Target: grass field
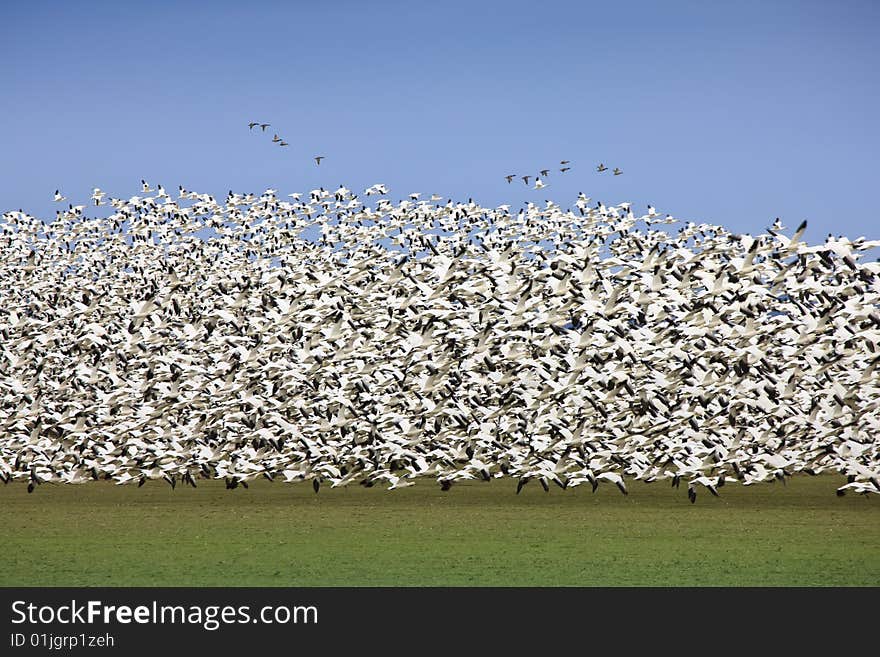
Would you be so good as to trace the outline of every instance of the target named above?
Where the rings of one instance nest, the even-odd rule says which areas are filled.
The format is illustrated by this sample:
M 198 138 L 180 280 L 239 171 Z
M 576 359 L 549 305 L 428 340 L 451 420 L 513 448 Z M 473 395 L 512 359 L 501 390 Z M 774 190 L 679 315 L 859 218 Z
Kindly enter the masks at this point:
M 200 482 L 198 489 L 152 482 L 142 488 L 99 483 L 71 486 L 44 485 L 29 496 L 21 483 L 0 487 L 0 523 L 4 527 L 0 557 L 0 584 L 7 586 L 95 586 L 528 585 L 880 585 L 880 500 L 854 496 L 837 498 L 834 493 L 842 478 L 800 476 L 783 486 L 778 483 L 746 487 L 727 485 L 718 499 L 701 489 L 696 505 L 689 504 L 685 487 L 674 491 L 667 483 L 631 484 L 628 498 L 608 484 L 592 495 L 588 486 L 546 493 L 534 482 L 516 497 L 514 481 L 460 483 L 444 494 L 432 481 L 396 491 L 356 486 L 314 493 L 310 484 L 287 485 L 258 481 L 248 489 L 226 490 L 222 482 Z

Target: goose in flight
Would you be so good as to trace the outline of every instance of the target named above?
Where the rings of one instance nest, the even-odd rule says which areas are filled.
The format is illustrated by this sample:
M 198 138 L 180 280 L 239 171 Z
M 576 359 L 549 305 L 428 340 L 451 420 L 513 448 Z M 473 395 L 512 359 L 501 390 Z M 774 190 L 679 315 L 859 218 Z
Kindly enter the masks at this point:
M 259 125 L 259 123 L 257 122 L 250 122 L 249 121 L 248 126 L 251 131 L 255 126 Z
M 629 494 L 622 476 L 618 473 L 614 472 L 603 472 L 595 476 L 595 480 L 604 480 L 615 484 L 624 496 Z
M 57 202 L 62 202 L 67 199 L 65 198 L 67 197 L 62 196 L 60 192 L 60 190 L 55 190 L 54 197 L 54 201 Z
M 696 502 L 696 485 L 703 485 L 713 496 L 718 497 L 719 495 L 717 487 L 723 486 L 724 481 L 723 477 L 719 477 L 717 480 L 713 480 L 705 476 L 700 476 L 690 481 L 689 484 L 687 494 L 689 499 L 692 504 Z
M 570 164 L 570 161 L 568 160 L 562 160 L 561 162 L 560 160 L 560 165 L 566 165 Z
M 616 167 L 613 170 L 613 175 L 617 176 L 622 174 L 623 172 L 622 170 Z
M 150 193 L 154 191 L 145 180 L 141 179 L 142 187 L 142 193 Z
M 544 169 L 539 172 L 541 176 L 546 177 L 549 175 L 549 171 L 548 169 Z
M 265 123 L 261 123 L 260 126 L 262 131 L 265 132 L 265 131 L 268 126 L 269 128 L 271 124 Z
M 510 175 L 506 175 L 505 178 L 507 181 L 509 185 L 515 176 L 517 174 L 508 174 Z
M 325 159 L 325 156 L 318 156 L 314 157 L 316 164 L 316 165 L 320 165 L 321 164 L 321 160 Z
M 536 178 L 535 180 L 535 184 L 533 188 L 534 189 L 541 189 L 547 186 L 540 178 Z
M 776 217 L 772 225 L 769 230 L 777 232 L 781 231 L 786 229 L 787 227 L 783 225 L 783 224 L 779 217 Z
M 273 137 L 272 142 L 275 143 L 281 142 L 283 140 L 276 133 Z
M 604 163 L 600 163 L 597 167 L 597 171 L 599 172 L 603 172 L 607 170 L 608 167 L 605 166 Z
M 559 168 L 560 172 L 564 173 L 572 168 L 567 166 L 565 167 Z
M 284 147 L 289 145 L 288 142 L 282 140 L 278 143 L 280 147 Z
M 525 175 L 521 177 L 523 181 L 527 186 L 531 178 L 531 176 L 527 175 Z

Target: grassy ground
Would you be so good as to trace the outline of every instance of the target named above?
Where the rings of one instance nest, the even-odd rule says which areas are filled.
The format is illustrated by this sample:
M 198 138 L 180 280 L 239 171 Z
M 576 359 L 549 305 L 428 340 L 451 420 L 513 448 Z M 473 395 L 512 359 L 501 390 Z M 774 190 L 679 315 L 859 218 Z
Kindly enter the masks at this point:
M 74 486 L 42 486 L 29 496 L 21 483 L 0 487 L 0 526 L 4 527 L 0 557 L 0 586 L 111 586 L 517 585 L 880 585 L 880 499 L 834 496 L 840 477 L 801 477 L 788 482 L 747 487 L 727 485 L 717 500 L 701 489 L 696 505 L 689 504 L 685 487 L 674 491 L 667 483 L 631 484 L 628 498 L 606 483 L 593 495 L 588 486 L 546 493 L 534 482 L 514 496 L 515 482 L 504 480 L 458 484 L 445 494 L 432 482 L 396 491 L 356 486 L 314 494 L 310 484 L 285 485 L 259 481 L 248 489 L 225 490 L 223 482 L 201 482 L 197 490 L 153 481 L 142 488 L 96 483 Z

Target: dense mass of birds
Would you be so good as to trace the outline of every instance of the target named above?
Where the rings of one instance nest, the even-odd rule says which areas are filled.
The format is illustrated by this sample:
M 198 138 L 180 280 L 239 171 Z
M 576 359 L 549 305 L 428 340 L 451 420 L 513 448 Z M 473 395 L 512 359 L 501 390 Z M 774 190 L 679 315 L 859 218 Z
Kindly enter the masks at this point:
M 256 121 L 252 121 L 248 123 L 248 128 L 253 131 L 255 128 L 259 127 L 261 132 L 265 132 L 266 128 L 271 127 L 271 124 L 267 123 L 263 123 Z M 278 144 L 279 147 L 286 147 L 291 145 L 276 133 L 273 134 L 272 143 Z M 322 160 L 327 159 L 322 154 L 313 158 L 317 166 L 320 165 Z M 56 201 L 58 194 L 56 190 Z
M 374 184 L 360 197 L 344 187 L 285 196 L 230 193 L 225 199 L 180 189 L 177 199 L 142 182 L 143 195 L 122 199 L 94 191 L 107 216 L 91 217 L 72 204 L 49 223 L 21 211 L 6 212 L 0 223 L 0 479 L 28 481 L 29 491 L 45 482 L 76 483 L 104 479 L 141 485 L 149 479 L 193 485 L 201 478 L 219 478 L 233 489 L 256 478 L 324 485 L 408 486 L 418 477 L 434 477 L 445 491 L 459 481 L 509 477 L 518 491 L 531 481 L 543 486 L 614 485 L 626 494 L 628 480 L 684 482 L 692 503 L 701 489 L 716 495 L 725 483 L 751 484 L 831 471 L 849 477 L 838 493 L 880 493 L 880 375 L 880 263 L 862 260 L 880 242 L 829 236 L 823 244 L 806 244 L 803 224 L 790 234 L 778 221 L 760 235 L 733 234 L 720 225 L 684 223 L 676 233 L 656 228 L 676 221 L 652 208 L 638 216 L 628 202 L 609 207 L 580 194 L 571 207 L 530 203 L 518 211 L 469 202 L 388 199 L 388 187 Z

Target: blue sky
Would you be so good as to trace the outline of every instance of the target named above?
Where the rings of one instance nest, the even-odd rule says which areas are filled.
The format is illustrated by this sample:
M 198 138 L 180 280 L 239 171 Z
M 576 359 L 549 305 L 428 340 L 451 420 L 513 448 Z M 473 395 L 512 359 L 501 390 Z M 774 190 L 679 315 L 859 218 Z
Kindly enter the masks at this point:
M 0 4 L 0 210 L 19 208 L 52 218 L 54 189 L 84 203 L 95 185 L 117 197 L 138 194 L 141 180 L 221 195 L 228 190 L 260 192 L 271 185 L 281 194 L 343 184 L 358 191 L 378 181 L 390 185 L 393 199 L 417 191 L 492 204 L 550 200 L 569 205 L 580 191 L 606 203 L 650 204 L 679 218 L 723 223 L 735 231 L 760 231 L 779 215 L 791 230 L 803 219 L 809 219 L 808 239 L 820 242 L 828 232 L 880 238 L 875 202 L 880 148 L 876 107 L 880 106 L 880 2 L 535 2 L 252 2 L 7 2 Z M 571 172 L 552 172 L 543 191 L 505 182 L 503 176 L 557 168 L 562 159 L 572 160 Z M 599 161 L 625 170 L 619 177 L 594 172 Z M 272 123 L 266 135 L 247 130 L 249 119 Z M 272 145 L 270 130 L 290 141 L 288 149 Z M 327 156 L 319 168 L 311 158 Z

